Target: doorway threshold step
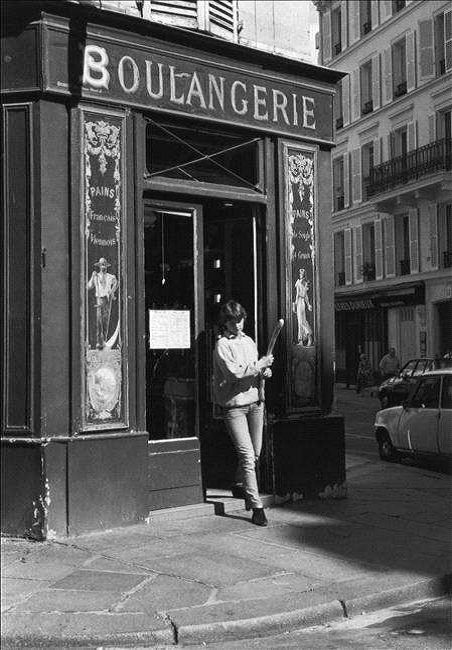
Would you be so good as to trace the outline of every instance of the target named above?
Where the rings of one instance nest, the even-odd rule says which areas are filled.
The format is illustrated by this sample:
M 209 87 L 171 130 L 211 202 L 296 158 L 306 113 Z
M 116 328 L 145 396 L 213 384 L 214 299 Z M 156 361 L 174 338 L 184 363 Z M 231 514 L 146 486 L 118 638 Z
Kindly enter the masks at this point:
M 214 489 L 207 489 L 206 494 L 206 504 L 214 504 L 215 514 L 222 515 L 232 512 L 243 510 L 245 509 L 243 500 L 232 497 L 230 490 Z M 263 507 L 267 508 L 273 506 L 275 503 L 275 499 L 274 495 L 266 494 L 259 494 L 263 503 Z
M 182 520 L 194 517 L 199 517 L 213 514 L 211 503 L 203 502 L 197 504 L 152 510 L 147 517 L 147 522 L 150 524 L 161 522 L 176 521 Z

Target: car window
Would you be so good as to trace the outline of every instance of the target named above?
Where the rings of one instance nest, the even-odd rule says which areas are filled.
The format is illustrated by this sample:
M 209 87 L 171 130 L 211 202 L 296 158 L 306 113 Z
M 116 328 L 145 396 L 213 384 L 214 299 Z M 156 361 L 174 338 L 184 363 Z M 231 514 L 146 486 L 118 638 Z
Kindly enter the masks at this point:
M 423 374 L 425 370 L 426 366 L 426 360 L 422 359 L 420 360 L 419 360 L 413 372 L 413 376 L 417 376 Z
M 452 409 L 452 376 L 447 375 L 443 377 L 442 393 L 441 402 L 441 407 L 444 409 Z
M 404 376 L 410 376 L 412 372 L 416 365 L 417 361 L 415 360 L 411 360 L 403 367 L 400 374 Z
M 440 377 L 438 375 L 434 377 L 426 377 L 420 380 L 411 398 L 411 406 L 429 408 L 439 408 Z

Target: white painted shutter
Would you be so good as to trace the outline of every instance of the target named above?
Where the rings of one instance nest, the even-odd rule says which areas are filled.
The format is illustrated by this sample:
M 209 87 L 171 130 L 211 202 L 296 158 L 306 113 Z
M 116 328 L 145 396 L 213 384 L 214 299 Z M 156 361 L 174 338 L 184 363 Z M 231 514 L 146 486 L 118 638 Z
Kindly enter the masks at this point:
M 147 2 L 143 7 L 143 17 L 147 18 L 153 21 L 179 27 L 186 27 L 194 29 L 198 28 L 199 23 L 197 2 L 194 0 L 152 0 L 152 2 Z
M 343 104 L 342 108 L 343 114 L 343 125 L 345 126 L 350 123 L 350 75 L 346 75 L 342 80 L 342 100 Z
M 349 192 L 350 184 L 350 174 L 349 157 L 347 152 L 343 158 L 343 163 L 344 177 L 343 181 L 344 197 L 344 208 L 350 207 L 350 190 Z
M 375 237 L 375 260 L 376 280 L 382 279 L 383 275 L 383 253 L 382 230 L 382 223 L 380 217 L 374 221 Z
M 373 111 L 379 108 L 381 104 L 380 97 L 381 93 L 380 82 L 380 55 L 378 54 L 372 58 L 372 93 Z
M 349 286 L 352 282 L 352 254 L 351 233 L 351 229 L 347 227 L 344 231 L 344 241 L 345 263 L 345 284 Z
M 409 211 L 409 226 L 410 248 L 410 271 L 413 275 L 413 273 L 419 273 L 419 239 L 418 216 L 418 212 L 417 208 L 411 208 Z
M 360 28 L 359 11 L 359 7 L 360 3 L 355 1 L 349 3 L 349 45 L 351 45 L 357 41 L 360 37 Z
M 359 119 L 361 114 L 360 107 L 360 80 L 359 69 L 357 69 L 352 71 L 351 76 L 351 106 L 352 110 L 351 121 L 355 121 Z
M 354 228 L 354 254 L 354 275 L 356 283 L 363 283 L 363 277 L 362 268 L 363 264 L 362 235 L 362 226 L 360 225 Z
M 346 49 L 348 44 L 347 43 L 347 29 L 348 21 L 347 10 L 347 6 L 351 3 L 344 1 L 341 4 L 341 42 L 342 50 Z
M 361 175 L 361 152 L 358 147 L 351 152 L 352 158 L 352 199 L 353 203 L 357 203 L 361 202 L 362 198 Z
M 331 59 L 332 55 L 331 44 L 331 11 L 326 11 L 322 14 L 323 40 L 323 64 L 328 63 Z
M 415 35 L 414 31 L 409 31 L 406 35 L 406 70 L 407 88 L 407 92 L 414 90 L 416 86 L 416 79 L 415 56 Z
M 393 96 L 392 87 L 393 80 L 392 77 L 392 50 L 389 46 L 383 53 L 383 69 L 382 73 L 383 85 L 382 101 L 383 105 L 384 105 L 392 101 Z
M 395 243 L 394 222 L 394 218 L 391 214 L 384 218 L 384 239 L 385 261 L 385 277 L 395 277 Z
M 445 68 L 446 72 L 452 69 L 452 9 L 451 9 L 444 12 L 444 32 L 445 54 Z
M 428 117 L 428 125 L 429 139 L 429 143 L 436 141 L 436 114 L 430 114 Z
M 417 144 L 416 131 L 416 123 L 412 121 L 407 124 L 407 149 L 408 151 L 412 151 L 416 148 Z
M 430 79 L 435 76 L 434 45 L 434 24 L 433 19 L 428 19 L 420 21 L 418 30 L 419 34 L 418 51 L 419 68 L 418 72 L 420 81 L 422 82 Z
M 381 0 L 380 3 L 380 22 L 382 23 L 389 19 L 392 15 L 392 0 Z
M 371 0 L 371 13 L 372 29 L 375 30 L 379 23 L 379 0 Z
M 213 35 L 231 40 L 231 35 L 236 42 L 237 38 L 237 4 L 236 0 L 210 0 L 206 3 L 207 7 L 208 31 Z M 202 4 L 198 1 L 198 7 Z
M 430 265 L 432 270 L 438 269 L 438 212 L 441 206 L 438 206 L 434 203 L 429 203 L 428 206 L 429 223 L 430 243 Z

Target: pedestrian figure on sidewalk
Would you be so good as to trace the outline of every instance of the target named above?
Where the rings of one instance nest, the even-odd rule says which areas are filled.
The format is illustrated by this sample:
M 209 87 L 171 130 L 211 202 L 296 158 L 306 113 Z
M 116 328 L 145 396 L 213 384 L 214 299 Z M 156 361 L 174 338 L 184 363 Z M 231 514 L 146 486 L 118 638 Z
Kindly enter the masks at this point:
M 232 300 L 225 303 L 220 310 L 218 321 L 219 334 L 213 355 L 213 395 L 215 403 L 221 407 L 223 418 L 237 456 L 238 462 L 235 483 L 232 488 L 233 496 L 244 499 L 247 510 L 253 509 L 252 523 L 263 527 L 268 524 L 258 489 L 256 473 L 256 466 L 262 447 L 264 412 L 263 380 L 270 378 L 272 373 L 270 367 L 273 362 L 273 355 L 264 356 L 259 359 L 255 342 L 243 332 L 244 325 L 247 315 L 245 309 L 237 302 Z
M 399 373 L 401 367 L 399 359 L 396 355 L 396 351 L 394 347 L 391 347 L 386 355 L 384 355 L 380 361 L 379 366 L 380 371 L 382 376 L 382 382 L 389 378 L 395 376 Z
M 358 395 L 364 396 L 364 392 L 371 384 L 372 372 L 372 368 L 366 354 L 362 353 L 359 358 L 359 362 L 357 372 L 356 387 L 356 391 Z

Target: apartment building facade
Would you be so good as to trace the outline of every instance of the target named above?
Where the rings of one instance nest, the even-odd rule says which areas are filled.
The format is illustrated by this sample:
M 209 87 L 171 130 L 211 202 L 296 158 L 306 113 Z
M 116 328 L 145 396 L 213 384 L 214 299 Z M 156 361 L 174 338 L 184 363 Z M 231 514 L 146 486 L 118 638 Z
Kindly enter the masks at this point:
M 374 368 L 387 348 L 394 346 L 403 363 L 412 357 L 442 355 L 452 349 L 452 182 L 451 159 L 452 59 L 452 11 L 449 3 L 444 1 L 374 0 L 349 1 L 315 2 L 320 15 L 319 63 L 349 73 L 340 81 L 335 110 L 336 148 L 333 154 L 333 201 L 332 224 L 334 251 L 336 336 L 336 372 L 338 380 L 353 384 L 359 352 L 367 353 Z

